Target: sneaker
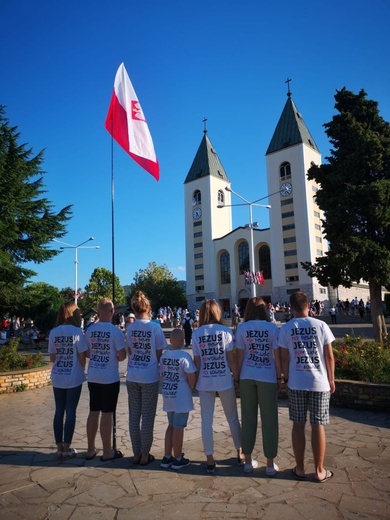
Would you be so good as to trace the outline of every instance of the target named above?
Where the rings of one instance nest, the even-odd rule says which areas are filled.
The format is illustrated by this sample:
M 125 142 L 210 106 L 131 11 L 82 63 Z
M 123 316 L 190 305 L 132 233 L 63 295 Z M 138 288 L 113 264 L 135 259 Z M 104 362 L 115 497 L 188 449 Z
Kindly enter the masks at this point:
M 62 459 L 66 459 L 75 458 L 77 455 L 77 450 L 72 448 L 72 449 L 68 450 L 70 451 L 64 452 L 62 454 Z
M 251 463 L 247 464 L 246 462 L 244 465 L 244 471 L 245 473 L 249 473 L 254 472 L 252 471 L 258 467 L 258 463 L 257 461 L 252 459 Z
M 275 476 L 279 470 L 279 468 L 277 464 L 273 463 L 273 466 L 271 467 L 267 467 L 266 470 L 266 475 L 269 476 Z
M 216 465 L 215 461 L 212 465 L 206 464 L 206 470 L 208 474 L 214 474 L 216 466 Z
M 160 468 L 161 467 L 165 469 L 166 469 L 170 468 L 175 459 L 172 456 L 168 457 L 164 456 L 160 464 Z
M 178 470 L 189 465 L 190 464 L 190 460 L 183 457 L 182 456 L 180 460 L 176 459 L 173 459 L 172 468 L 173 469 Z

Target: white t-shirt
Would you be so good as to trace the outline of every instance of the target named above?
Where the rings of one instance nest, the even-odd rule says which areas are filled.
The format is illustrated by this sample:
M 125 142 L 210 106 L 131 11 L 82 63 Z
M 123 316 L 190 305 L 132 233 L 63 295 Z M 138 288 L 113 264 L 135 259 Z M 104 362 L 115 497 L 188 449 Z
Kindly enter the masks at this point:
M 128 361 L 127 381 L 139 383 L 151 383 L 159 381 L 159 370 L 157 358 L 157 351 L 162 350 L 167 348 L 167 343 L 163 332 L 159 323 L 156 323 L 149 320 L 138 319 L 133 323 L 129 324 L 126 333 L 126 345 L 130 348 L 130 353 Z
M 96 322 L 86 329 L 85 337 L 90 353 L 87 376 L 88 382 L 107 384 L 115 383 L 120 380 L 119 369 L 119 363 L 117 353 L 125 348 L 124 341 L 124 335 L 123 331 L 109 322 Z
M 284 348 L 289 350 L 289 366 L 288 387 L 293 390 L 302 390 L 323 392 L 331 390 L 328 380 L 324 352 L 324 345 L 332 343 L 335 339 L 328 325 L 324 322 L 312 317 L 305 318 L 294 318 L 282 326 L 280 330 L 278 343 L 280 347 Z
M 84 352 L 89 349 L 86 344 L 82 329 L 74 326 L 65 324 L 57 327 L 52 330 L 49 335 L 49 340 L 48 353 L 56 355 L 56 359 L 53 364 L 51 376 L 53 387 L 60 388 L 73 388 L 78 386 L 86 380 L 86 376 L 78 358 L 78 353 Z
M 219 324 L 208 324 L 200 327 L 193 332 L 192 341 L 193 355 L 200 357 L 200 365 L 196 389 L 203 391 L 222 391 L 233 387 L 233 380 L 227 359 L 226 352 L 233 350 L 233 338 L 231 329 Z
M 236 334 L 236 347 L 241 350 L 245 350 L 240 375 L 240 379 L 249 379 L 258 381 L 276 383 L 277 377 L 273 350 L 279 347 L 277 342 L 279 330 L 277 326 L 273 323 L 265 320 L 251 320 L 240 324 L 239 323 Z
M 192 397 L 192 391 L 187 380 L 186 374 L 196 372 L 196 368 L 192 359 L 188 353 L 181 350 L 166 350 L 163 354 L 160 360 L 160 370 L 162 378 L 163 411 L 168 412 L 186 413 L 194 409 Z

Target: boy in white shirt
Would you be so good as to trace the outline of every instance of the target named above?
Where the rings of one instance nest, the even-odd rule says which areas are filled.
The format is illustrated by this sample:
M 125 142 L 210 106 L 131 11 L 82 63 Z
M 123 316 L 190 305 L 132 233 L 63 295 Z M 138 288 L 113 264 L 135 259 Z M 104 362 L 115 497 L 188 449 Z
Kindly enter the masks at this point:
M 170 337 L 171 349 L 164 352 L 160 360 L 160 370 L 162 378 L 163 411 L 167 412 L 169 424 L 166 431 L 165 438 L 165 455 L 161 462 L 160 466 L 166 469 L 170 467 L 177 470 L 190 464 L 190 460 L 183 457 L 182 453 L 184 433 L 184 429 L 187 425 L 189 412 L 194 409 L 192 398 L 192 390 L 195 386 L 196 380 L 196 368 L 192 359 L 189 354 L 181 350 L 184 345 L 184 332 L 180 329 L 174 329 L 171 333 Z

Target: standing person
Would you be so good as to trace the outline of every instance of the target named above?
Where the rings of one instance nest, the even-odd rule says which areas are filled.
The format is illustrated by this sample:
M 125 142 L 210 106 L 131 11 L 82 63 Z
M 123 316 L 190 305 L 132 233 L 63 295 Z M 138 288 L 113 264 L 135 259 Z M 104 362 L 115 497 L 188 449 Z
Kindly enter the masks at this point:
M 53 364 L 51 376 L 55 402 L 55 412 L 53 425 L 55 440 L 57 447 L 57 459 L 68 459 L 76 456 L 78 451 L 70 448 L 75 428 L 77 407 L 80 397 L 83 383 L 86 379 L 84 371 L 85 367 L 85 354 L 87 347 L 81 326 L 81 317 L 80 310 L 74 302 L 69 302 L 62 305 L 57 315 L 56 326 L 50 333 L 48 349 L 50 360 Z
M 337 315 L 336 308 L 333 304 L 329 310 L 329 311 L 331 318 L 331 323 L 333 324 L 337 324 Z
M 166 340 L 160 324 L 150 321 L 152 311 L 150 302 L 143 292 L 137 291 L 131 300 L 131 306 L 136 316 L 136 321 L 128 325 L 126 336 L 126 343 L 129 350 L 128 366 L 126 380 L 128 394 L 129 416 L 129 428 L 134 456 L 133 464 L 147 465 L 155 460 L 154 456 L 149 453 L 153 442 L 153 431 L 157 405 L 159 385 L 159 363 L 163 349 L 167 348 Z
M 185 317 L 183 321 L 183 325 L 182 327 L 184 332 L 185 338 L 185 344 L 186 348 L 190 348 L 192 336 L 192 331 L 193 321 L 189 312 L 187 312 Z
M 218 392 L 237 452 L 237 458 L 240 465 L 242 463 L 241 454 L 241 430 L 238 415 L 234 382 L 238 383 L 238 371 L 233 350 L 233 338 L 231 329 L 222 325 L 222 311 L 218 303 L 214 300 L 205 300 L 200 308 L 199 319 L 199 327 L 192 334 L 194 360 L 198 375 L 196 387 L 199 393 L 201 412 L 202 438 L 205 454 L 207 458 L 206 469 L 208 473 L 214 473 L 216 465 L 214 458 L 213 429 L 213 418 L 216 394 Z
M 196 368 L 190 355 L 182 350 L 184 343 L 184 332 L 180 329 L 174 329 L 170 335 L 170 339 L 171 349 L 164 352 L 160 360 L 160 367 L 162 378 L 163 411 L 167 412 L 168 422 L 169 424 L 165 433 L 164 457 L 161 462 L 160 466 L 166 469 L 170 467 L 177 470 L 190 464 L 190 460 L 183 457 L 182 451 L 183 447 L 184 429 L 187 425 L 189 413 L 193 409 L 192 390 L 195 386 L 196 380 Z
M 99 321 L 88 327 L 85 336 L 89 351 L 87 355 L 89 361 L 87 374 L 90 397 L 90 411 L 87 421 L 87 431 L 88 445 L 87 460 L 92 460 L 96 455 L 98 451 L 95 444 L 96 436 L 99 424 L 99 417 L 101 412 L 100 425 L 100 431 L 103 447 L 103 453 L 99 460 L 105 461 L 123 458 L 123 453 L 119 450 L 113 449 L 111 439 L 113 420 L 113 415 L 116 409 L 120 387 L 119 362 L 126 358 L 126 352 L 124 342 L 124 336 L 122 330 L 112 324 L 114 313 L 114 305 L 110 299 L 104 298 L 99 302 L 98 309 Z
M 324 425 L 329 424 L 329 408 L 330 394 L 335 391 L 334 370 L 334 361 L 331 342 L 335 339 L 329 327 L 325 322 L 308 316 L 310 306 L 307 295 L 301 291 L 291 295 L 290 300 L 294 318 L 281 327 L 279 335 L 279 344 L 281 351 L 282 370 L 285 380 L 288 384 L 290 419 L 293 423 L 292 436 L 292 444 L 297 467 L 292 470 L 296 479 L 301 480 L 305 479 L 304 455 L 305 451 L 305 425 L 307 418 L 307 410 L 310 410 L 311 436 L 311 442 L 314 459 L 315 471 L 315 482 L 323 483 L 333 477 L 333 472 L 323 467 L 326 447 L 326 439 Z
M 258 467 L 258 462 L 252 459 L 252 452 L 255 445 L 258 419 L 258 408 L 260 412 L 264 454 L 267 459 L 266 475 L 275 476 L 279 468 L 274 462 L 278 449 L 278 406 L 277 402 L 278 384 L 281 379 L 280 349 L 277 342 L 278 338 L 278 327 L 271 321 L 266 304 L 262 298 L 254 297 L 249 300 L 246 306 L 244 314 L 244 322 L 239 325 L 236 334 L 237 358 L 238 368 L 240 375 L 240 388 L 242 427 L 242 448 L 245 459 L 244 472 L 251 473 L 253 469 Z

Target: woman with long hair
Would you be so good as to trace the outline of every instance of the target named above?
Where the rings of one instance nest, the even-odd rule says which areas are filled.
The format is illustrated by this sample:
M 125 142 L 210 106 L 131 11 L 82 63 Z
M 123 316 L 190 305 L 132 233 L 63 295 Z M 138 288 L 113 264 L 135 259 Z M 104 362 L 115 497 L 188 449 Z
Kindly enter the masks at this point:
M 159 363 L 163 350 L 167 348 L 167 343 L 160 324 L 150 320 L 152 312 L 150 301 L 143 292 L 137 291 L 131 300 L 131 306 L 136 316 L 136 320 L 128 325 L 126 332 L 126 343 L 129 351 L 126 381 L 128 396 L 130 437 L 134 455 L 133 464 L 145 466 L 154 461 L 155 457 L 149 453 L 153 442 L 153 432 L 158 398 L 159 384 Z
M 238 464 L 241 464 L 241 438 L 240 425 L 238 417 L 234 380 L 238 381 L 238 373 L 233 348 L 233 338 L 231 329 L 222 324 L 222 311 L 218 303 L 214 300 L 205 300 L 201 306 L 199 314 L 199 327 L 193 333 L 192 340 L 194 359 L 198 374 L 198 380 L 196 386 L 200 398 L 202 438 L 205 454 L 207 459 L 206 466 L 207 473 L 214 473 L 216 465 L 214 458 L 213 429 L 213 419 L 216 395 L 219 395 L 227 421 L 229 425 L 237 455 Z
M 69 302 L 62 305 L 57 315 L 56 326 L 50 333 L 48 351 L 50 355 L 50 360 L 53 364 L 51 376 L 55 402 L 55 412 L 53 425 L 55 440 L 57 447 L 57 458 L 64 459 L 75 457 L 77 453 L 75 449 L 70 448 L 75 428 L 76 418 L 76 411 L 80 398 L 83 382 L 87 379 L 84 372 L 87 347 L 81 327 L 81 317 L 80 310 L 74 302 Z
M 263 440 L 263 449 L 267 462 L 266 475 L 275 476 L 279 468 L 274 462 L 278 449 L 278 410 L 277 403 L 278 385 L 281 375 L 280 349 L 277 344 L 278 334 L 278 327 L 272 322 L 263 298 L 255 297 L 248 301 L 244 314 L 244 322 L 238 326 L 236 334 L 237 358 L 240 380 L 239 386 L 240 390 L 242 423 L 242 447 L 245 459 L 244 471 L 249 473 L 258 467 L 258 462 L 251 459 L 256 439 L 258 416 L 258 410 L 260 407 L 261 424 Z

